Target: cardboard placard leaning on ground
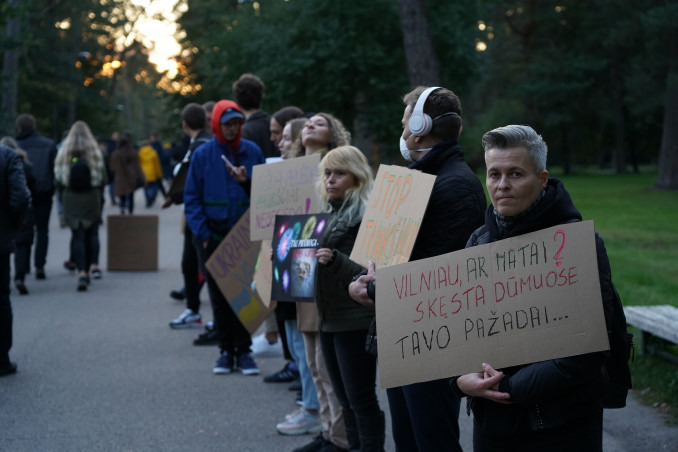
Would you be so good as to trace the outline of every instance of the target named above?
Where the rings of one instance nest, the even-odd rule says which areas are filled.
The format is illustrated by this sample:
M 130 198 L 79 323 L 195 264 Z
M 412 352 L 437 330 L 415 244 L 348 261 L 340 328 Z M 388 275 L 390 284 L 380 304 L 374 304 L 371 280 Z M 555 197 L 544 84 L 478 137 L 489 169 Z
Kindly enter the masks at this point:
M 404 263 L 408 261 L 424 216 L 436 177 L 404 167 L 385 165 L 380 165 L 375 179 L 375 183 L 365 211 L 350 259 L 366 268 L 371 259 L 377 268 Z
M 379 365 L 382 387 L 386 388 L 480 371 L 482 362 L 489 362 L 497 369 L 515 365 L 609 349 L 599 283 L 593 221 L 558 226 L 496 242 L 406 264 L 382 268 L 377 273 L 379 285 L 376 295 Z
M 248 331 L 253 334 L 273 309 L 265 305 L 257 293 L 252 288 L 256 264 L 261 248 L 260 242 L 253 242 L 249 240 L 250 220 L 250 213 L 248 209 L 215 250 L 206 263 L 207 269 L 215 280 L 220 290 L 227 300 L 235 313 Z
M 318 165 L 320 161 L 320 154 L 313 154 L 308 156 L 285 160 L 276 163 L 257 165 L 253 167 L 251 193 L 251 209 L 250 240 L 267 240 L 272 238 L 276 215 L 290 215 L 318 213 L 318 204 L 316 192 L 316 180 L 318 176 Z

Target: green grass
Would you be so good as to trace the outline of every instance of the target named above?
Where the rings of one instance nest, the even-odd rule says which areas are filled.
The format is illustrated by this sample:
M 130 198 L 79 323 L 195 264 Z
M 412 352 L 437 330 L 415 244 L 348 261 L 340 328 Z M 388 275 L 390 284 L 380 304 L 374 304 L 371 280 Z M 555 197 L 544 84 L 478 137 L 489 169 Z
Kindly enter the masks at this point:
M 624 306 L 668 304 L 678 307 L 678 192 L 659 191 L 653 188 L 656 178 L 656 171 L 646 171 L 639 174 L 615 175 L 581 175 L 563 176 L 555 172 L 553 176 L 561 178 L 585 220 L 593 220 L 597 231 L 604 239 L 611 265 L 613 281 L 619 292 Z M 674 415 L 674 420 L 678 422 L 678 377 L 678 366 L 659 357 L 640 354 L 640 332 L 632 331 L 635 335 L 636 347 L 636 357 L 631 367 L 635 392 L 647 403 L 658 406 Z M 678 347 L 664 344 L 667 350 L 676 353 Z

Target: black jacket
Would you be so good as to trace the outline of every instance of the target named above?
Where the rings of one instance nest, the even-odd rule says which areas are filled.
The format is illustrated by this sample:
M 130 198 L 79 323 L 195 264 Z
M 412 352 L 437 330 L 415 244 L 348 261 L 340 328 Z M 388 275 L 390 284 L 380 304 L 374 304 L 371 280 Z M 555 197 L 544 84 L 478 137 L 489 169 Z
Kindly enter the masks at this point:
M 463 150 L 456 141 L 445 141 L 437 144 L 421 159 L 413 163 L 408 167 L 436 176 L 431 196 L 409 261 L 432 257 L 463 249 L 471 233 L 483 224 L 483 213 L 487 204 L 482 184 L 463 159 Z
M 499 404 L 483 398 L 469 398 L 469 403 L 473 411 L 475 419 L 485 431 L 501 434 L 515 434 L 532 430 L 541 430 L 560 426 L 572 420 L 584 418 L 602 410 L 602 378 L 601 368 L 605 353 L 591 353 L 502 369 L 505 375 L 499 386 L 500 391 L 510 393 L 514 404 L 508 405 Z M 493 206 L 489 206 L 485 214 L 486 224 L 474 232 L 468 242 L 467 247 L 484 244 L 562 224 L 581 221 L 581 216 L 561 182 L 552 177 L 548 182 L 543 197 L 522 216 L 510 225 L 498 223 Z M 602 239 L 596 234 L 596 247 L 602 295 L 605 306 L 614 295 L 611 279 L 609 263 Z M 454 377 L 451 382 L 453 389 L 459 390 Z
M 16 139 L 18 146 L 25 150 L 28 155 L 28 159 L 33 166 L 33 171 L 36 181 L 36 191 L 35 197 L 40 199 L 51 198 L 54 192 L 54 164 L 57 152 L 56 145 L 54 141 L 41 135 L 37 131 L 21 132 Z
M 31 202 L 31 196 L 27 187 L 21 158 L 13 149 L 0 145 L 0 254 L 8 254 L 14 250 L 14 238 L 16 233 L 22 226 Z
M 250 140 L 256 143 L 261 149 L 265 158 L 272 157 L 280 157 L 280 153 L 275 145 L 270 139 L 270 115 L 263 111 L 258 111 L 250 116 L 243 124 L 242 129 L 242 137 Z

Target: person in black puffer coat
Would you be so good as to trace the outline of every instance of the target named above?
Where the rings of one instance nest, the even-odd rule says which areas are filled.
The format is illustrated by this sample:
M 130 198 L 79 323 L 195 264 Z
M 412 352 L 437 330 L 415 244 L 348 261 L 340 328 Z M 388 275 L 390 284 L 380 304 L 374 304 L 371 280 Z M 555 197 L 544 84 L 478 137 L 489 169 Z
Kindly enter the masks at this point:
M 600 352 L 555 359 L 497 370 L 489 364 L 483 364 L 484 373 L 475 373 L 452 378 L 450 382 L 452 389 L 461 396 L 469 395 L 467 406 L 474 412 L 474 452 L 502 450 L 538 451 L 602 451 L 602 393 L 603 377 L 601 369 L 605 354 Z M 485 214 L 485 224 L 473 233 L 466 248 L 484 244 L 562 224 L 581 221 L 582 218 L 560 180 L 548 177 L 546 166 L 547 147 L 541 137 L 531 127 L 511 125 L 492 130 L 482 137 L 487 167 L 487 188 L 492 202 Z M 616 295 L 611 280 L 609 263 L 602 239 L 596 235 L 596 246 L 602 294 L 604 304 Z
M 9 360 L 9 351 L 12 347 L 13 325 L 13 317 L 10 299 L 10 254 L 14 249 L 14 238 L 17 231 L 21 228 L 31 203 L 31 196 L 26 184 L 21 157 L 11 148 L 0 145 L 0 376 L 16 373 L 17 366 Z

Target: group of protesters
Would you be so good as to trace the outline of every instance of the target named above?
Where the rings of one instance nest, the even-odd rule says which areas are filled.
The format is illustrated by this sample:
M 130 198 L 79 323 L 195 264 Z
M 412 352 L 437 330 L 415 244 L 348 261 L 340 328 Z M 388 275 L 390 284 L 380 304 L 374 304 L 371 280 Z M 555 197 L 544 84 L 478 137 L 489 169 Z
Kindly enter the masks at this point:
M 315 256 L 318 262 L 314 303 L 275 302 L 274 316 L 267 322 L 268 342 L 282 341 L 287 363 L 279 373 L 264 377 L 264 381 L 298 381 L 301 393 L 299 407 L 274 427 L 283 435 L 316 435 L 296 452 L 327 451 L 384 451 L 386 424 L 376 393 L 377 356 L 367 337 L 378 337 L 374 327 L 377 271 L 372 263 L 366 269 L 349 259 L 372 188 L 374 173 L 363 152 L 351 144 L 351 134 L 337 117 L 327 112 L 307 112 L 290 105 L 269 116 L 262 108 L 266 85 L 255 75 L 243 74 L 233 85 L 233 98 L 206 104 L 188 103 L 181 112 L 182 130 L 187 138 L 185 152 L 173 170 L 174 179 L 162 207 L 182 204 L 185 221 L 181 267 L 185 285 L 177 296 L 186 300 L 186 309 L 169 324 L 173 329 L 203 326 L 199 292 L 206 281 L 213 321 L 193 343 L 219 346 L 214 374 L 259 375 L 251 337 L 206 267 L 207 259 L 248 209 L 254 165 L 316 154 L 320 156 L 317 184 L 319 209 L 330 216 Z M 547 147 L 542 137 L 527 125 L 506 125 L 489 131 L 482 136 L 486 167 L 486 185 L 492 205 L 487 205 L 482 183 L 466 163 L 459 141 L 463 123 L 460 99 L 449 88 L 421 86 L 405 94 L 399 150 L 410 169 L 437 177 L 409 260 L 424 259 L 582 219 L 561 181 L 550 177 L 546 165 Z M 474 451 L 602 450 L 602 351 L 500 369 L 481 362 L 483 371 L 386 389 L 393 437 L 397 451 L 460 451 L 458 415 L 462 399 L 474 416 Z M 58 154 L 52 149 L 56 185 L 63 189 L 61 200 L 73 234 L 71 252 L 79 273 L 79 286 L 87 287 L 106 174 L 104 162 L 85 122 L 76 121 Z M 29 192 L 17 152 L 0 146 L 0 174 L 11 174 L 0 182 L 2 201 L 0 228 L 2 266 L 0 375 L 17 371 L 8 354 L 11 343 L 11 307 L 9 301 L 9 254 L 13 235 L 23 223 L 32 192 L 36 225 L 43 196 L 36 188 Z M 596 241 L 602 298 L 613 296 L 608 259 L 602 241 Z M 117 181 L 126 161 L 135 184 L 143 175 L 127 150 L 127 155 L 112 159 Z M 85 189 L 74 189 L 76 162 L 81 158 L 89 162 Z M 117 202 L 132 214 L 133 202 L 126 192 Z M 115 149 L 128 147 L 123 135 Z M 34 164 L 34 173 L 43 170 Z
M 176 328 L 201 326 L 199 277 L 206 279 L 214 321 L 194 344 L 217 343 L 220 352 L 212 372 L 222 375 L 239 371 L 246 376 L 260 374 L 253 355 L 251 338 L 204 264 L 242 215 L 248 211 L 253 167 L 264 162 L 320 154 L 317 189 L 320 211 L 329 214 L 328 225 L 315 254 L 318 262 L 314 303 L 277 302 L 274 314 L 288 363 L 279 373 L 265 377 L 263 381 L 283 381 L 283 377 L 297 378 L 301 387 L 300 407 L 275 427 L 283 435 L 318 434 L 296 452 L 347 450 L 376 451 L 385 449 L 385 417 L 376 395 L 377 353 L 365 344 L 375 333 L 376 270 L 372 263 L 366 269 L 349 259 L 372 187 L 374 173 L 362 151 L 351 145 L 351 136 L 341 120 L 327 112 L 304 112 L 290 105 L 269 116 L 261 109 L 265 88 L 261 79 L 246 73 L 233 84 L 233 99 L 216 101 L 207 125 L 214 137 L 196 142 L 204 131 L 201 106 L 189 103 L 182 112 L 182 123 L 192 142 L 185 159 L 185 185 L 179 201 L 184 203 L 187 235 L 182 259 L 187 307 L 169 326 Z M 443 87 L 418 87 L 405 95 L 399 150 L 411 169 L 437 177 L 409 260 L 423 259 L 582 219 L 560 180 L 549 177 L 546 167 L 547 145 L 530 126 L 508 125 L 487 132 L 482 140 L 487 168 L 486 183 L 492 204 L 488 207 L 481 182 L 465 162 L 459 139 L 462 129 L 462 109 L 458 96 Z M 386 389 L 397 451 L 460 451 L 458 419 L 462 398 L 474 413 L 474 449 L 480 451 L 509 450 L 602 450 L 602 353 L 593 353 L 495 370 L 490 363 L 482 363 L 482 372 Z M 601 280 L 609 281 L 609 265 L 603 244 L 599 240 L 597 250 Z M 600 288 L 603 296 L 609 298 L 614 290 L 609 284 Z M 275 334 L 265 336 L 275 342 Z

